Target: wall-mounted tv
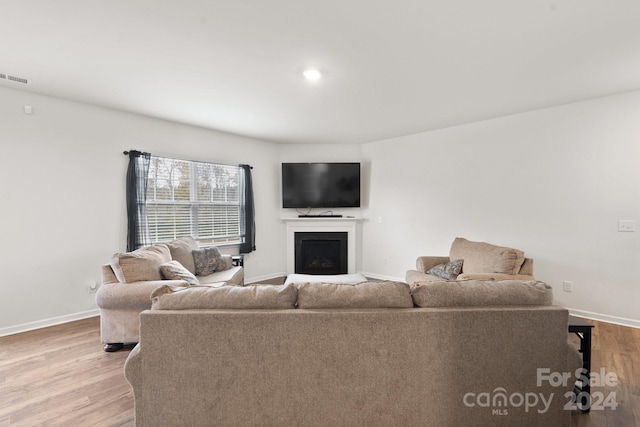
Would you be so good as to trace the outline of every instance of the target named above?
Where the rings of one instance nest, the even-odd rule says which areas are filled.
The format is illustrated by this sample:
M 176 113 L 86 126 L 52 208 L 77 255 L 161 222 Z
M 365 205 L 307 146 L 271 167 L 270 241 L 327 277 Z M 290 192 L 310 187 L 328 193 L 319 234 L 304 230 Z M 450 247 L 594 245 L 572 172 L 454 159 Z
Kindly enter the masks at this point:
M 282 163 L 282 194 L 283 208 L 327 208 L 360 207 L 360 163 Z

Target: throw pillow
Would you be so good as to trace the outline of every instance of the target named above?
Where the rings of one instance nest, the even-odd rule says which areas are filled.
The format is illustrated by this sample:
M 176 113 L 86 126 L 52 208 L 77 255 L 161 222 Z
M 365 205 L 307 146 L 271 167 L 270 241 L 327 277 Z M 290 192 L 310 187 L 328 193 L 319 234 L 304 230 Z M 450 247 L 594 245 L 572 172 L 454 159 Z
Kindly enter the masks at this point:
M 141 248 L 131 252 L 114 254 L 110 263 L 114 273 L 119 282 L 124 283 L 129 283 L 141 281 L 163 280 L 160 271 L 160 266 L 165 263 L 171 261 L 170 251 L 166 245 L 162 244 L 157 244 L 147 247 Z
M 446 280 L 455 280 L 460 273 L 462 269 L 463 263 L 463 259 L 458 259 L 446 263 L 437 265 L 426 272 L 428 274 L 434 275 L 438 277 L 442 278 Z
M 195 267 L 195 272 L 196 276 L 205 276 L 214 273 L 214 272 L 224 270 L 225 262 L 217 247 L 207 247 L 202 249 L 192 251 Z
M 197 278 L 185 267 L 177 260 L 173 260 L 160 266 L 160 270 L 164 278 L 168 280 L 183 280 L 190 284 L 194 286 L 200 284 Z
M 172 260 L 176 260 L 182 264 L 186 269 L 195 274 L 195 269 L 194 258 L 191 251 L 199 249 L 198 243 L 190 236 L 185 236 L 165 243 L 170 251 Z

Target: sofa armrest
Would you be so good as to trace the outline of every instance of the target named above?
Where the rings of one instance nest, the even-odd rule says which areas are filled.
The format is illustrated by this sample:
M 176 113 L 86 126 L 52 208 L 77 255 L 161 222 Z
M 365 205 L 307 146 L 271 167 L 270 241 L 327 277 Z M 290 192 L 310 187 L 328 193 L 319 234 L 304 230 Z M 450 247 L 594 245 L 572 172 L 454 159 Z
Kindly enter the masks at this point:
M 175 286 L 189 286 L 187 282 L 182 280 L 162 280 L 158 281 L 148 281 L 134 282 L 125 284 L 121 283 L 107 283 L 100 286 L 96 293 L 96 302 L 99 308 L 105 309 L 116 308 L 120 309 L 125 308 L 140 307 L 149 308 L 151 305 L 151 293 L 156 289 L 164 285 Z
M 142 356 L 140 353 L 140 344 L 138 343 L 131 351 L 125 360 L 124 369 L 125 376 L 128 382 L 133 386 L 137 386 L 141 384 L 140 372 L 141 368 Z
M 143 421 L 144 411 L 142 407 L 144 401 L 142 397 L 143 390 L 142 365 L 142 354 L 140 354 L 141 345 L 138 343 L 129 354 L 124 364 L 124 374 L 127 381 L 136 392 L 134 397 L 135 403 L 135 425 L 144 425 L 144 419 Z
M 440 264 L 447 263 L 451 260 L 446 256 L 419 256 L 416 261 L 416 270 L 420 272 L 425 273 L 430 269 L 435 266 Z

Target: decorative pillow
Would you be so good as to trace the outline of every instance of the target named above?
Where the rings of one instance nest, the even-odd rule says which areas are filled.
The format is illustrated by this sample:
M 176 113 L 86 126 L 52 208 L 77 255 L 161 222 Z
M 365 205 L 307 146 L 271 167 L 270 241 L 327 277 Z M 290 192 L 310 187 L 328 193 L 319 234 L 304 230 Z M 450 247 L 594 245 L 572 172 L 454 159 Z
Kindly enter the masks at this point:
M 152 305 L 152 310 L 210 309 L 294 309 L 297 295 L 296 288 L 292 285 L 253 285 L 242 287 L 220 284 L 212 286 L 172 287 L 165 285 L 154 290 L 151 295 Z
M 300 283 L 296 284 L 298 291 L 298 308 L 305 309 L 338 308 L 413 308 L 413 302 L 411 297 L 409 285 L 405 283 L 388 281 L 381 282 L 364 282 L 356 284 L 322 283 Z
M 518 305 L 553 305 L 553 292 L 551 286 L 539 281 L 520 281 L 514 280 L 492 281 L 484 281 L 470 280 L 466 281 L 444 282 L 420 282 L 414 283 L 411 289 L 411 295 L 415 304 L 419 307 L 472 307 Z
M 192 251 L 195 267 L 195 276 L 205 276 L 214 273 L 214 272 L 224 270 L 226 263 L 217 247 L 208 247 L 201 249 Z
M 170 252 L 167 246 L 163 244 L 151 245 L 131 252 L 114 254 L 111 260 L 110 264 L 118 281 L 122 283 L 130 283 L 140 281 L 145 281 L 162 280 L 160 266 L 165 263 L 171 261 L 171 257 Z
M 462 269 L 463 263 L 463 259 L 457 259 L 446 263 L 437 265 L 427 271 L 426 273 L 442 278 L 446 280 L 455 280 L 460 273 Z
M 457 237 L 451 245 L 449 256 L 451 260 L 459 259 L 463 259 L 464 263 L 462 269 L 462 273 L 501 273 L 513 275 L 518 274 L 524 261 L 524 252 L 512 248 L 496 246 L 488 243 L 470 241 L 466 239 Z
M 190 236 L 186 236 L 165 243 L 170 251 L 172 260 L 176 260 L 192 273 L 195 274 L 195 267 L 194 258 L 192 252 L 199 249 L 198 243 Z
M 160 268 L 161 273 L 165 279 L 172 280 L 184 280 L 190 285 L 194 286 L 200 284 L 197 278 L 186 268 L 177 260 L 173 260 L 169 262 L 161 265 Z

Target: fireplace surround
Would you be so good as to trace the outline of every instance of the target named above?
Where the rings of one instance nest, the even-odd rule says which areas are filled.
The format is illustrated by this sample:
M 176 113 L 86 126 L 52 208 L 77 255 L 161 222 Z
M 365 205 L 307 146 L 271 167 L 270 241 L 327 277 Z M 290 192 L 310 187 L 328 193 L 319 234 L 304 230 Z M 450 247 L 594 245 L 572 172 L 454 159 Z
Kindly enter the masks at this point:
M 346 260 L 347 258 L 346 272 L 342 273 L 326 273 L 316 272 L 306 274 L 352 274 L 358 271 L 357 261 L 359 244 L 358 237 L 358 233 L 360 218 L 350 218 L 346 217 L 334 218 L 299 218 L 284 218 L 282 219 L 286 226 L 286 251 L 287 257 L 286 274 L 292 274 L 296 273 L 296 263 L 295 254 L 296 244 L 295 237 L 296 233 L 346 233 Z

